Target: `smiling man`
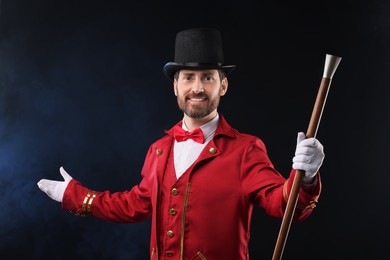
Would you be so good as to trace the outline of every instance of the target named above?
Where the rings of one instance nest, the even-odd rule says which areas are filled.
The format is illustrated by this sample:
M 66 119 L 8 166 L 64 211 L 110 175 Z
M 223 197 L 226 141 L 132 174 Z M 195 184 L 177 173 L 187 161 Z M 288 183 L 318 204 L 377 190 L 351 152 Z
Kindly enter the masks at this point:
M 209 121 L 217 115 L 217 108 L 219 104 L 220 96 L 225 95 L 228 87 L 228 83 L 227 79 L 222 73 L 215 69 L 213 70 L 201 70 L 197 71 L 189 70 L 184 70 L 175 73 L 174 80 L 174 91 L 177 98 L 179 107 L 184 113 L 184 120 L 187 126 L 191 130 L 200 126 Z
M 142 182 L 127 191 L 114 193 L 93 191 L 83 186 L 73 178 L 61 167 L 60 172 L 65 181 L 42 180 L 38 182 L 38 187 L 54 200 L 61 202 L 64 209 L 77 215 L 90 215 L 106 220 L 125 223 L 139 222 L 151 217 L 152 221 L 150 247 L 150 259 L 215 259 L 234 260 L 249 259 L 248 249 L 252 211 L 254 204 L 262 207 L 269 216 L 282 218 L 296 170 L 301 168 L 305 173 L 296 211 L 293 220 L 297 222 L 306 219 L 315 207 L 321 190 L 321 183 L 318 172 L 324 158 L 323 147 L 316 138 L 305 139 L 304 133 L 298 133 L 297 144 L 291 171 L 287 179 L 278 172 L 268 157 L 265 144 L 257 137 L 239 132 L 230 126 L 222 115 L 217 112 L 220 99 L 228 90 L 228 76 L 236 66 L 224 64 L 221 36 L 217 30 L 208 28 L 196 28 L 179 32 L 176 37 L 175 54 L 175 61 L 167 63 L 163 69 L 166 76 L 173 81 L 173 86 L 179 107 L 184 113 L 183 119 L 170 129 L 166 131 L 166 135 L 152 144 L 146 156 L 142 172 Z

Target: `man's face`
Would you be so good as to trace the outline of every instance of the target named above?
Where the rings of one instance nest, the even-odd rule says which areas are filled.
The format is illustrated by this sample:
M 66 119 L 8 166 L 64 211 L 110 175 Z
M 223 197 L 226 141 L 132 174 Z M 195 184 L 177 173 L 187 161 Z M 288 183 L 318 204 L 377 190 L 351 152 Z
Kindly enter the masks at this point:
M 213 113 L 215 113 L 219 104 L 220 96 L 225 95 L 228 85 L 227 78 L 225 78 L 221 81 L 218 71 L 219 70 L 214 69 L 210 70 L 181 70 L 178 79 L 174 79 L 174 90 L 177 97 L 179 108 L 189 117 L 198 119 L 203 118 Z

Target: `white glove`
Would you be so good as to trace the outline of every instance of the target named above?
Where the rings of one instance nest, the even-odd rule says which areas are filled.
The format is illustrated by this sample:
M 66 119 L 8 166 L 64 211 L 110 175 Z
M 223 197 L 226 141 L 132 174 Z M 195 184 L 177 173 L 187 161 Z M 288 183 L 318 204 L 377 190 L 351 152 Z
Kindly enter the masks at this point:
M 37 184 L 40 189 L 44 192 L 51 198 L 59 202 L 62 202 L 63 196 L 66 188 L 68 184 L 72 179 L 72 177 L 65 171 L 63 167 L 60 167 L 60 172 L 62 176 L 64 179 L 64 181 L 56 181 L 44 179 L 41 179 Z
M 293 168 L 297 170 L 301 170 L 305 171 L 305 175 L 303 178 L 303 183 L 311 183 L 316 175 L 322 163 L 325 156 L 323 150 L 323 145 L 315 138 L 309 138 L 305 139 L 305 135 L 303 132 L 299 132 L 297 138 L 297 145 L 294 158 L 293 159 Z

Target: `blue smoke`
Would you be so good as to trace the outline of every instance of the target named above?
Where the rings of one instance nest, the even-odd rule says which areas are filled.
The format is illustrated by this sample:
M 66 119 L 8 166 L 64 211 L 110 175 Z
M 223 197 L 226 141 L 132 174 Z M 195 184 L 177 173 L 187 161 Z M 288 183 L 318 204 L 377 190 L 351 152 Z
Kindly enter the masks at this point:
M 1 74 L 0 95 L 0 258 L 8 259 L 148 259 L 149 246 L 150 222 L 129 225 L 104 222 L 96 219 L 76 217 L 62 210 L 60 204 L 50 199 L 38 189 L 36 183 L 42 178 L 62 180 L 58 170 L 61 165 L 76 179 L 92 189 L 117 191 L 128 189 L 139 182 L 142 163 L 149 144 L 163 133 L 157 119 L 160 105 L 153 100 L 166 97 L 167 91 L 161 86 L 171 84 L 161 76 L 161 81 L 151 79 L 149 66 L 155 67 L 162 76 L 162 62 L 151 55 L 137 39 L 119 38 L 127 27 L 109 28 L 118 21 L 107 19 L 103 23 L 108 27 L 101 29 L 99 20 L 62 30 L 45 24 L 33 26 L 25 23 L 3 29 L 1 38 L 0 67 Z M 157 87 L 166 94 L 161 94 Z

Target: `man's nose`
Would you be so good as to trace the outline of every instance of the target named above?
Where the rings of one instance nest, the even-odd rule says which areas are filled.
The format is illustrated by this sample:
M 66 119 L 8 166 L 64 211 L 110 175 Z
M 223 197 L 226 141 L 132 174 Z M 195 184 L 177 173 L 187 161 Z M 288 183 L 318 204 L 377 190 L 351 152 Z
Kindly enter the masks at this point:
M 196 94 L 204 92 L 204 88 L 202 83 L 201 80 L 196 80 L 193 85 L 192 88 L 192 92 Z

